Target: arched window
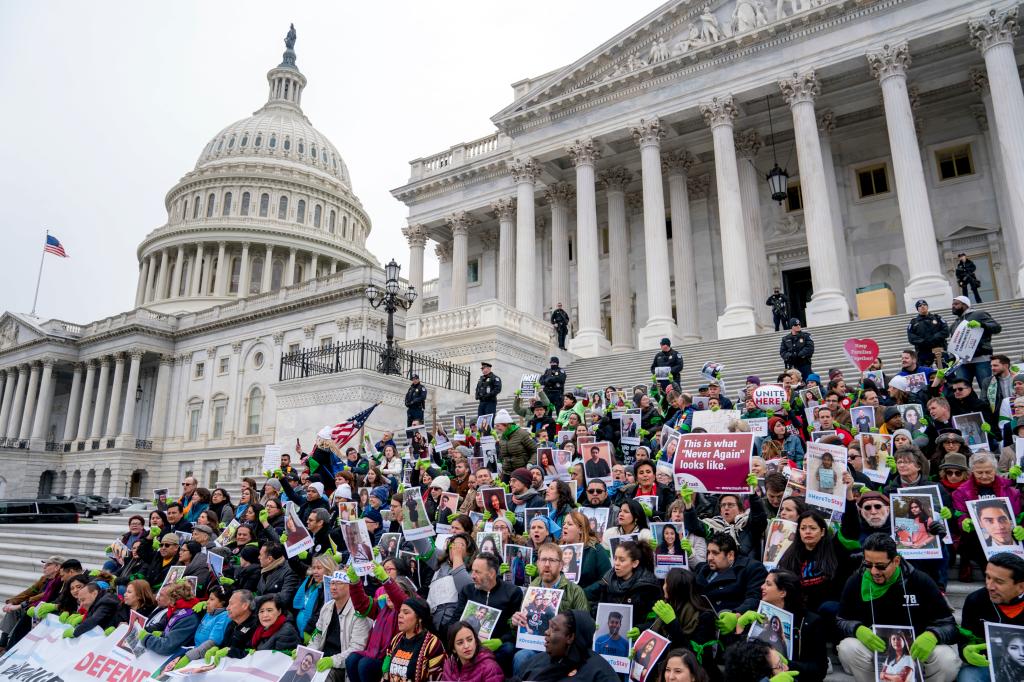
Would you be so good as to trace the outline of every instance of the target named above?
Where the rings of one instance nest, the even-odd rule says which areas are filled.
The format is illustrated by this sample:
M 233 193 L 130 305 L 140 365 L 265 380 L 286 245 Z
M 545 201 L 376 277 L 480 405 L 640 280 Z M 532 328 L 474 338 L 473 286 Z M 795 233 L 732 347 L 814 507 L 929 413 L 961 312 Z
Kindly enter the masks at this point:
M 342 228 L 341 232 L 343 238 L 347 238 L 347 216 L 342 216 Z
M 255 138 L 254 143 L 254 147 L 260 147 L 262 143 L 262 136 L 259 132 Z
M 199 214 L 200 206 L 200 197 L 197 195 L 194 199 L 193 213 L 192 218 L 197 219 Z
M 222 209 L 222 215 L 225 216 L 231 215 L 230 214 L 232 206 L 232 193 L 230 192 L 225 193 Z
M 188 220 L 188 198 L 184 199 L 184 207 L 182 213 L 182 219 Z
M 240 146 L 245 148 L 248 144 L 248 135 L 244 134 L 241 140 Z
M 318 204 L 314 207 L 313 222 L 313 226 L 318 229 L 321 225 L 322 215 L 322 206 Z
M 214 211 L 215 203 L 215 195 L 212 193 L 208 195 L 206 213 L 206 217 L 212 217 Z
M 301 157 L 305 152 L 305 148 L 304 143 L 301 139 L 298 143 L 298 153 Z
M 276 135 L 272 134 L 269 143 L 269 147 L 273 149 L 274 148 L 276 148 L 277 144 L 277 140 Z
M 267 217 L 269 208 L 269 194 L 265 193 L 261 195 L 259 213 L 259 217 Z
M 325 150 L 322 153 L 322 162 L 326 165 L 328 162 L 328 156 Z
M 285 151 L 289 151 L 291 147 L 290 137 L 286 137 L 283 144 L 283 148 Z
M 244 192 L 242 196 L 241 207 L 240 206 L 242 216 L 249 216 L 250 200 L 250 192 Z
M 288 284 L 290 285 L 300 283 L 305 280 L 305 266 L 301 263 L 296 263 L 294 272 L 293 281 Z
M 262 393 L 258 387 L 253 387 L 249 393 L 248 397 L 246 434 L 251 436 L 259 434 L 261 426 L 261 422 L 263 402 L 263 397 Z
M 296 219 L 298 223 L 303 224 L 305 223 L 306 203 L 304 199 L 300 199 L 297 204 L 297 212 Z
M 239 283 L 241 272 L 241 258 L 235 257 L 230 260 L 230 266 L 231 270 L 230 274 L 229 293 L 237 294 L 239 290 Z
M 228 143 L 228 149 L 232 149 L 234 145 L 235 141 L 235 137 L 236 136 L 232 135 Z
M 329 232 L 333 234 L 335 232 L 336 212 L 332 209 L 329 214 L 329 219 L 328 226 Z
M 187 285 L 190 273 L 193 267 L 193 261 L 189 257 L 183 260 L 181 272 L 181 278 L 177 295 L 181 297 L 186 295 Z
M 261 291 L 264 262 L 263 257 L 254 257 L 251 262 L 250 280 L 248 284 L 248 294 L 257 294 Z
M 218 152 L 222 150 L 224 142 L 224 138 L 221 138 L 218 142 L 217 146 L 217 150 Z
M 275 259 L 272 264 L 271 283 L 271 291 L 278 291 L 282 285 L 285 263 L 280 259 Z
M 317 157 L 315 144 L 311 144 L 310 147 L 310 152 L 311 158 L 315 161 Z
M 282 196 L 279 201 L 278 216 L 277 216 L 279 220 L 285 220 L 287 216 L 288 204 L 288 199 L 286 196 Z

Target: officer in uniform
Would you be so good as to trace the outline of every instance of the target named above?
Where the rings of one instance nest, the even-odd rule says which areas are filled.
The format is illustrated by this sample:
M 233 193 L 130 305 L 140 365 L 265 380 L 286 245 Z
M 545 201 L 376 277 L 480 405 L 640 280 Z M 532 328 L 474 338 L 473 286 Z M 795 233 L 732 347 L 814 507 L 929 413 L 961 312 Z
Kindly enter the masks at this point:
M 930 313 L 927 301 L 922 299 L 914 303 L 919 314 L 912 319 L 907 328 L 907 336 L 909 341 L 914 347 L 918 356 L 918 363 L 925 366 L 932 366 L 937 354 L 941 359 L 950 331 L 947 324 L 938 314 Z
M 545 393 L 550 401 L 556 405 L 560 405 L 564 390 L 565 383 L 567 378 L 565 372 L 559 367 L 559 358 L 553 355 L 550 359 L 550 367 L 542 375 L 539 382 L 542 386 Z
M 783 336 L 780 346 L 780 357 L 784 361 L 786 368 L 794 368 L 801 372 L 804 382 L 812 371 L 812 360 L 814 352 L 814 344 L 810 335 L 801 329 L 800 319 L 795 317 L 790 320 L 791 333 Z
M 501 379 L 492 372 L 492 365 L 487 362 L 481 362 L 481 375 L 478 380 L 475 391 L 475 397 L 479 402 L 478 415 L 494 414 L 496 410 L 497 399 L 502 389 Z
M 565 343 L 569 328 L 569 317 L 567 313 L 563 308 L 562 303 L 558 303 L 556 308 L 551 315 L 551 323 L 555 328 L 558 340 L 558 347 L 562 350 L 566 350 Z
M 775 286 L 774 292 L 766 301 L 766 305 L 772 309 L 774 329 L 777 332 L 786 325 L 788 318 L 788 300 L 785 295 L 781 293 L 779 288 Z
M 407 426 L 411 426 L 415 420 L 423 424 L 424 416 L 424 409 L 427 396 L 427 390 L 424 385 L 420 383 L 418 374 L 411 375 L 411 385 L 407 391 L 405 398 L 405 405 L 407 408 Z
M 679 353 L 671 347 L 671 340 L 667 337 L 660 340 L 660 350 L 653 359 L 650 371 L 655 374 L 655 367 L 670 367 L 671 382 L 678 384 L 680 383 L 680 375 L 684 365 L 683 360 Z M 670 381 L 668 380 L 658 380 L 663 391 Z

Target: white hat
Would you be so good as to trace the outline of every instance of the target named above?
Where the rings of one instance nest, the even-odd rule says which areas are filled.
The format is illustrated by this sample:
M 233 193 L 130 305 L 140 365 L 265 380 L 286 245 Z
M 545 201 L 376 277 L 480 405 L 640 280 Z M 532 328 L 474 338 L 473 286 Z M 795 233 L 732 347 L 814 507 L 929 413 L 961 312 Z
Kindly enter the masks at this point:
M 503 424 L 511 424 L 513 421 L 510 415 L 506 409 L 501 409 L 496 413 L 494 421 L 494 425 Z
M 348 500 L 352 500 L 352 493 L 350 485 L 346 483 L 342 483 L 337 489 L 335 496 Z
M 431 483 L 430 487 L 438 488 L 445 492 L 448 492 L 450 488 L 450 478 L 446 476 L 442 475 L 434 478 Z
M 964 296 L 957 296 L 952 300 L 962 303 L 964 306 L 969 307 L 972 305 L 968 297 Z
M 321 439 L 330 440 L 332 439 L 332 427 L 328 425 L 324 427 L 318 432 L 317 437 Z
M 316 490 L 319 496 L 323 498 L 324 488 L 323 484 L 319 482 L 315 482 L 308 485 L 309 488 Z
M 910 391 L 910 387 L 909 380 L 904 376 L 895 376 L 890 379 L 889 386 L 898 390 L 909 393 Z

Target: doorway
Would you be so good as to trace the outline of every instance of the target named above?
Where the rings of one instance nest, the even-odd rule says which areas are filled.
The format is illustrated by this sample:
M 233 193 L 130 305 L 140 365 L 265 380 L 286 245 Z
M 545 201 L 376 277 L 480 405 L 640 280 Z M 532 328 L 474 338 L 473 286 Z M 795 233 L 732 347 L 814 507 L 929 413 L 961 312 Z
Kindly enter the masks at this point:
M 811 277 L 811 271 L 809 266 L 783 271 L 782 275 L 784 292 L 789 302 L 789 316 L 799 318 L 801 323 L 806 326 L 806 307 L 813 294 L 813 289 Z
M 998 300 L 998 294 L 993 270 L 991 260 L 991 253 L 987 252 L 982 252 L 968 253 L 968 258 L 975 264 L 976 268 L 975 274 L 980 283 L 979 291 L 982 301 L 986 302 Z M 954 280 L 955 295 L 959 295 L 962 293 Z M 973 293 L 968 289 L 968 295 Z

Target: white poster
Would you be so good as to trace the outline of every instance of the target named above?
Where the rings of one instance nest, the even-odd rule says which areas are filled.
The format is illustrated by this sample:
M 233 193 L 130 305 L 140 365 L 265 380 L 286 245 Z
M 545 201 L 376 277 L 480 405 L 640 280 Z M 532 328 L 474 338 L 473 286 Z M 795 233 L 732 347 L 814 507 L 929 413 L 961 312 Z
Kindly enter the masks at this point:
M 281 447 L 275 444 L 265 445 L 262 464 L 262 471 L 267 471 L 272 472 L 281 467 Z
M 847 470 L 847 455 L 846 448 L 840 445 L 829 445 L 818 442 L 810 442 L 807 446 L 805 465 L 807 473 L 806 484 L 807 488 L 806 501 L 809 505 L 832 511 L 842 511 L 845 506 L 846 490 L 847 486 L 843 481 L 843 475 Z

